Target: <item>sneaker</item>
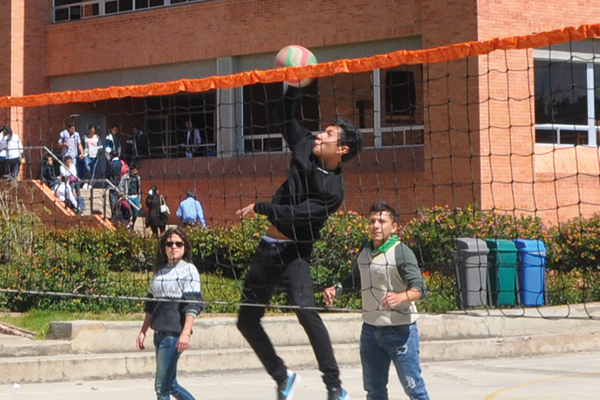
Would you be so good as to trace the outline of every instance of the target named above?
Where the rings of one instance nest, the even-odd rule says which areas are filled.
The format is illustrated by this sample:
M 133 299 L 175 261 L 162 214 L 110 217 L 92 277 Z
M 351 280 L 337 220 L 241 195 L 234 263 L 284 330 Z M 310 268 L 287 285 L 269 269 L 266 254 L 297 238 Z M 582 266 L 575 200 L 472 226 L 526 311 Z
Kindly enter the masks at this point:
M 292 400 L 294 392 L 298 385 L 301 380 L 301 376 L 293 372 L 288 370 L 288 376 L 284 382 L 278 385 L 278 400 Z
M 340 387 L 341 388 L 337 388 L 329 390 L 328 395 L 328 400 L 350 400 L 350 397 L 348 393 L 344 389 Z

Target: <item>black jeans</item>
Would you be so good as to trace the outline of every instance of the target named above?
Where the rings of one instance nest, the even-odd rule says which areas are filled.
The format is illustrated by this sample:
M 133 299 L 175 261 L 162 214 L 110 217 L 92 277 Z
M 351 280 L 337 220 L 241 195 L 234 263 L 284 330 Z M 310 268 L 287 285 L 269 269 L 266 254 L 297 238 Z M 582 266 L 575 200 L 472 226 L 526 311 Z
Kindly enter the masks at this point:
M 309 261 L 312 250 L 312 243 L 300 244 L 295 242 L 277 243 L 267 243 L 263 239 L 260 243 L 244 283 L 243 295 L 237 324 L 238 328 L 254 350 L 268 372 L 279 385 L 287 378 L 287 369 L 282 359 L 277 355 L 273 346 L 260 321 L 264 314 L 266 305 L 270 300 L 276 287 L 281 286 L 291 304 L 302 307 L 314 307 L 314 298 Z M 296 312 L 297 318 L 307 334 L 319 365 L 319 369 L 323 374 L 323 380 L 328 389 L 340 387 L 339 370 L 333 351 L 331 341 L 327 330 L 317 311 L 312 309 L 298 308 Z M 243 304 L 258 304 L 251 306 Z

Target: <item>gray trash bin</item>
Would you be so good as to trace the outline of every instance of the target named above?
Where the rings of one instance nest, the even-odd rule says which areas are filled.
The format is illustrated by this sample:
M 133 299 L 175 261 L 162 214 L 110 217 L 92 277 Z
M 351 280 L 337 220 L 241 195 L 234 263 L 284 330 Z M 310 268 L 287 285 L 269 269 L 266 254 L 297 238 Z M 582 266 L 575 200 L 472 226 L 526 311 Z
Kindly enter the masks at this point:
M 487 283 L 488 256 L 489 250 L 485 241 L 477 238 L 457 238 L 457 251 L 455 254 L 455 262 L 457 273 L 457 279 L 459 294 L 459 305 L 462 310 L 468 307 L 484 306 L 488 304 Z

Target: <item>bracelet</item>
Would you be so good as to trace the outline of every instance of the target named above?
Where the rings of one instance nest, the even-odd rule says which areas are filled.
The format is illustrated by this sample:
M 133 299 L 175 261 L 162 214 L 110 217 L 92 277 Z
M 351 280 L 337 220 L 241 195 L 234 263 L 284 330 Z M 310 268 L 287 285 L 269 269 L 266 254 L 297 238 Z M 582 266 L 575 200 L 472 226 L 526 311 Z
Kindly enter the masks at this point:
M 192 333 L 184 332 L 181 333 L 188 335 L 190 338 L 192 335 Z

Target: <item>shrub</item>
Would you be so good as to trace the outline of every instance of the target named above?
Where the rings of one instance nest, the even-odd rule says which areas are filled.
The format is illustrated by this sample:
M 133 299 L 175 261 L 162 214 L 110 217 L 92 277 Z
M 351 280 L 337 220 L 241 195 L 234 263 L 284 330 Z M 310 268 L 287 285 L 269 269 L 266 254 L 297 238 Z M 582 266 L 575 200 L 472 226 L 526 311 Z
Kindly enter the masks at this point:
M 440 272 L 447 275 L 454 275 L 453 260 L 453 255 L 456 249 L 456 239 L 462 237 L 493 239 L 499 238 L 506 239 L 524 238 L 537 239 L 544 238 L 545 228 L 540 218 L 529 216 L 522 216 L 516 217 L 491 211 L 483 212 L 475 205 L 470 205 L 464 208 L 435 207 L 430 209 L 421 209 L 415 218 L 400 229 L 399 236 L 404 241 L 412 248 L 420 262 L 423 271 Z
M 557 226 L 550 228 L 547 235 L 548 239 L 546 243 L 548 250 L 548 254 L 547 259 L 549 268 L 561 271 L 569 272 L 575 269 L 594 270 L 598 269 L 600 262 L 600 237 L 598 236 L 600 231 L 600 214 L 595 214 L 589 218 L 574 218 Z
M 320 240 L 315 243 L 312 259 L 312 277 L 317 292 L 342 280 L 351 273 L 355 261 L 362 246 L 367 242 L 367 220 L 356 213 L 352 212 L 347 213 L 337 212 L 329 218 L 321 232 L 322 236 Z

